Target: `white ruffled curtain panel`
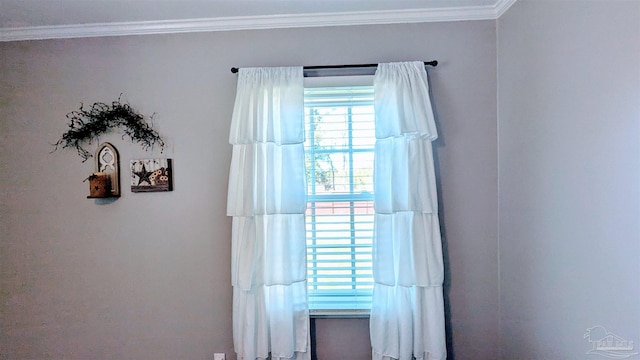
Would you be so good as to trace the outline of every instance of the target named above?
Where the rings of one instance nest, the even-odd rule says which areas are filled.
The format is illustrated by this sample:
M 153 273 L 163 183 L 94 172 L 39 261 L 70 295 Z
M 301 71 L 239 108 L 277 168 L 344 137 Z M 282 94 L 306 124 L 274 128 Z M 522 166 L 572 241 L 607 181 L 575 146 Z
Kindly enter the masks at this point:
M 232 275 L 233 297 L 233 331 L 234 347 L 240 360 L 274 359 L 310 360 L 309 315 L 307 300 L 305 219 L 306 197 L 306 185 L 304 161 L 304 92 L 302 67 L 284 67 L 280 68 L 244 68 L 239 70 L 237 91 L 230 132 L 230 142 L 233 146 L 228 192 L 227 214 L 232 217 Z
M 370 322 L 370 334 L 374 360 L 438 360 L 446 358 L 446 349 L 443 294 L 442 288 L 444 272 L 432 148 L 432 141 L 438 137 L 429 95 L 427 75 L 423 62 L 380 63 L 374 78 L 376 125 L 375 161 L 374 170 L 375 204 L 375 223 L 373 257 L 374 286 Z

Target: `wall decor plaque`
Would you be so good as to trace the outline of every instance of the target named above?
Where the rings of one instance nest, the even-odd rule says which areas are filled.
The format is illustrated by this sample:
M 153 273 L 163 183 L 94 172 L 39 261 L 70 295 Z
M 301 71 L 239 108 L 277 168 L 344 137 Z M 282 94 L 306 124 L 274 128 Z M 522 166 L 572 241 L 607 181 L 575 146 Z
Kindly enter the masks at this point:
M 172 171 L 172 159 L 157 158 L 159 159 L 145 159 L 131 160 L 130 166 L 131 170 L 131 192 L 158 192 L 173 191 Z

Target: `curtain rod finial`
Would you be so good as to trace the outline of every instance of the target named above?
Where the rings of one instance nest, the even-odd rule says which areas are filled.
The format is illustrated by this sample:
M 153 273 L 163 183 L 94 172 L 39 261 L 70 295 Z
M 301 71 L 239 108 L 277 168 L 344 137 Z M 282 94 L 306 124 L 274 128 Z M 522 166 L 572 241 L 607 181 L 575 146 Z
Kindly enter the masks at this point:
M 232 67 L 231 70 L 231 72 L 235 74 L 236 72 L 237 74 L 239 70 L 240 69 L 236 67 Z

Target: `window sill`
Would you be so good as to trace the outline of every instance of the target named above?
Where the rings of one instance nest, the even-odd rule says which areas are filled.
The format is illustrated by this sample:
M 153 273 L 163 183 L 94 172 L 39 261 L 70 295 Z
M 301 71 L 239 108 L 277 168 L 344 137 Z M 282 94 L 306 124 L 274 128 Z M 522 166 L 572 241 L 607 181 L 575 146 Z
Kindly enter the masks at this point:
M 362 318 L 370 318 L 370 309 L 365 309 L 363 310 L 310 310 L 309 315 L 311 319 L 318 319 L 335 318 L 339 319 Z

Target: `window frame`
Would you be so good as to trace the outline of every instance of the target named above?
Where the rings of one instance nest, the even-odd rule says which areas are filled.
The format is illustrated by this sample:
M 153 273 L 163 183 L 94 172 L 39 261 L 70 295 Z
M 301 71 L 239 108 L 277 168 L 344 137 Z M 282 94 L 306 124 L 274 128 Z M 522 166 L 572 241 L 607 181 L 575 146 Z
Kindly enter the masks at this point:
M 333 76 L 304 78 L 304 88 L 331 87 L 366 86 L 373 86 L 373 75 L 365 75 L 361 76 Z M 310 318 L 368 318 L 370 314 L 370 309 L 309 309 Z M 315 199 L 323 201 L 328 201 L 329 199 L 342 200 L 348 196 L 348 200 L 354 200 L 354 196 L 348 195 L 328 195 L 308 195 L 307 204 Z M 360 194 L 355 196 L 360 198 L 365 201 L 373 201 L 373 194 Z M 307 181 L 311 181 L 309 178 Z

